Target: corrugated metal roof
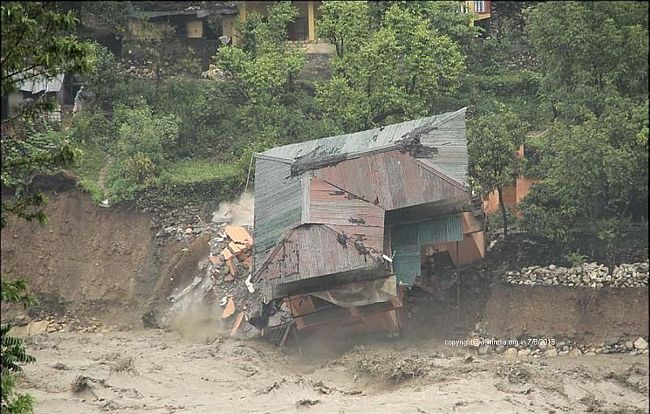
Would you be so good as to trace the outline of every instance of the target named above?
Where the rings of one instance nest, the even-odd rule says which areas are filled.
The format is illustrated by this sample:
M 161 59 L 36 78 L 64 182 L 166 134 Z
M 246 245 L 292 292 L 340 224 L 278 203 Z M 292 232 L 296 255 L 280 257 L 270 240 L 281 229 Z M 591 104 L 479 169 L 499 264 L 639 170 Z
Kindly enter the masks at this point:
M 444 241 L 458 241 L 463 240 L 462 228 L 460 215 L 456 214 L 438 217 L 416 223 L 402 224 L 396 226 L 391 229 L 391 245 L 392 249 L 395 253 L 393 260 L 394 271 L 397 277 L 398 282 L 408 286 L 412 286 L 416 277 L 420 275 L 420 249 L 423 244 L 429 244 Z
M 354 133 L 324 138 L 270 149 L 261 154 L 268 156 L 293 161 L 300 157 L 316 158 L 344 154 L 351 156 L 358 155 L 368 152 L 395 147 L 396 142 L 403 139 L 404 135 L 421 126 L 430 124 L 438 127 L 421 138 L 421 143 L 425 146 L 438 148 L 438 154 L 434 154 L 430 160 L 431 165 L 460 182 L 467 182 L 467 159 L 465 121 L 465 107 L 457 111 L 433 116 Z
M 352 169 L 322 168 L 315 173 L 322 178 L 334 174 L 330 183 L 354 194 L 372 203 L 386 200 L 391 209 L 429 201 L 435 195 L 434 199 L 462 196 L 466 191 L 467 157 L 465 127 L 465 108 L 457 111 L 360 132 L 337 136 L 274 148 L 256 155 L 255 181 L 254 258 L 254 268 L 258 269 L 272 248 L 279 242 L 285 232 L 309 221 L 310 210 L 310 178 L 313 172 L 292 174 L 291 166 L 298 158 L 317 159 L 340 155 L 353 158 L 368 154 L 366 162 L 342 161 L 349 164 Z M 368 164 L 371 154 L 394 150 L 407 134 L 422 126 L 436 127 L 420 137 L 422 146 L 435 147 L 438 151 L 429 158 L 413 158 L 409 155 L 380 156 L 384 164 Z M 362 178 L 370 173 L 378 176 L 371 187 L 386 195 L 374 194 L 367 199 L 359 185 L 365 186 Z M 400 156 L 407 157 L 409 162 L 402 162 Z M 432 180 L 432 174 L 438 175 L 438 179 Z M 418 186 L 416 192 L 412 191 L 413 185 Z M 419 166 L 411 165 L 414 159 Z M 425 198 L 421 191 L 428 192 Z M 404 178 L 405 174 L 412 178 Z
M 300 177 L 290 176 L 290 165 L 283 162 L 278 162 L 261 158 L 257 158 L 256 163 L 255 177 L 254 236 L 254 260 L 255 266 L 262 261 L 273 246 L 278 242 L 285 231 L 301 224 L 302 202 L 302 194 Z
M 386 210 L 397 209 L 444 199 L 460 197 L 469 195 L 469 189 L 438 170 L 424 164 L 420 160 L 396 149 L 376 154 L 371 154 L 358 158 L 343 161 L 332 167 L 322 168 L 312 172 L 318 177 L 339 188 L 343 189 L 368 202 L 375 203 Z

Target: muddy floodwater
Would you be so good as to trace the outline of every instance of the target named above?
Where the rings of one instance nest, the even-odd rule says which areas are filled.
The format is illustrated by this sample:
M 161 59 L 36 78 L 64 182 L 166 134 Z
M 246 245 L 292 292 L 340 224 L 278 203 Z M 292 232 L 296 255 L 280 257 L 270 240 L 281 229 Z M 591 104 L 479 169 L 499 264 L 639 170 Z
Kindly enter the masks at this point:
M 27 342 L 38 363 L 27 366 L 20 380 L 21 387 L 37 399 L 36 413 L 229 413 L 362 413 L 568 413 L 591 412 L 648 413 L 648 355 L 628 355 L 563 356 L 526 360 L 507 360 L 504 355 L 479 356 L 462 347 L 445 345 L 443 340 L 376 339 L 356 341 L 356 345 L 318 341 L 304 342 L 300 348 L 282 351 L 262 340 L 229 338 L 218 335 L 208 338 L 183 338 L 178 333 L 159 330 L 104 331 L 100 333 L 60 332 L 29 337 Z

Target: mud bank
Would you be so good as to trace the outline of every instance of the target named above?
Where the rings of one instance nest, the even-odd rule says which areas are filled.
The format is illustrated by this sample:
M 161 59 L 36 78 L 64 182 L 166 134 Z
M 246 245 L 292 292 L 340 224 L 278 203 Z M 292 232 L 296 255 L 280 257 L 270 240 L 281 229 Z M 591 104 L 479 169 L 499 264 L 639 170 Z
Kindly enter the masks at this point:
M 2 271 L 11 278 L 25 277 L 39 304 L 30 308 L 30 314 L 73 314 L 91 316 L 112 324 L 139 325 L 144 314 L 168 297 L 174 281 L 184 283 L 192 278 L 198 262 L 207 253 L 207 245 L 200 237 L 190 241 L 161 246 L 156 241 L 150 215 L 121 209 L 107 209 L 96 206 L 89 196 L 76 190 L 50 193 L 46 211 L 48 222 L 45 226 L 12 218 L 2 233 L 1 261 Z
M 598 289 L 578 287 L 540 286 L 521 286 L 506 284 L 496 284 L 491 287 L 484 313 L 484 320 L 487 329 L 491 334 L 504 337 L 515 337 L 521 335 L 560 336 L 574 336 L 585 341 L 598 341 L 617 336 L 646 336 L 648 331 L 648 288 L 608 288 Z

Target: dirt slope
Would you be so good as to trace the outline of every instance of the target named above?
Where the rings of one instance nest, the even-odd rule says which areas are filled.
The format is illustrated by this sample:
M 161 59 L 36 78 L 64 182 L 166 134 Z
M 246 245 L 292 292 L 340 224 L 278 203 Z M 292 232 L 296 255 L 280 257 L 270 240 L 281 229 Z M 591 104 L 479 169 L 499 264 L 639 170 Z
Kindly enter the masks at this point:
M 33 313 L 63 313 L 92 316 L 112 324 L 139 325 L 142 317 L 153 305 L 164 302 L 172 287 L 172 279 L 182 283 L 192 278 L 200 258 L 205 257 L 208 245 L 201 238 L 188 245 L 178 243 L 162 247 L 157 245 L 148 215 L 119 209 L 106 209 L 96 206 L 88 195 L 73 190 L 50 194 L 46 210 L 49 222 L 46 226 L 13 219 L 2 232 L 1 270 L 11 277 L 23 277 L 27 279 L 31 290 L 37 295 L 40 303 L 29 311 Z

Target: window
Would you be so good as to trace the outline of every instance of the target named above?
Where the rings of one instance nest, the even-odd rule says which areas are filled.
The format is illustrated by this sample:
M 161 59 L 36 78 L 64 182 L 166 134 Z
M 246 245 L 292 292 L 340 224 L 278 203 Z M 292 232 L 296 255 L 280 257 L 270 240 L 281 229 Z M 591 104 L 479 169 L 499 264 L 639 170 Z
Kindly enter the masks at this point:
M 474 11 L 478 13 L 482 13 L 485 12 L 485 1 L 474 1 Z

